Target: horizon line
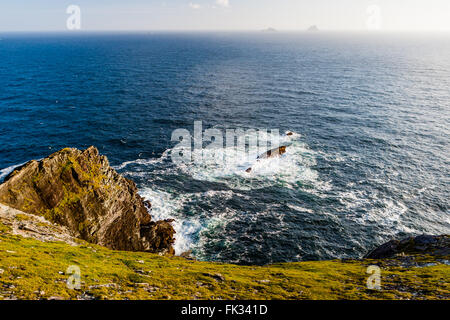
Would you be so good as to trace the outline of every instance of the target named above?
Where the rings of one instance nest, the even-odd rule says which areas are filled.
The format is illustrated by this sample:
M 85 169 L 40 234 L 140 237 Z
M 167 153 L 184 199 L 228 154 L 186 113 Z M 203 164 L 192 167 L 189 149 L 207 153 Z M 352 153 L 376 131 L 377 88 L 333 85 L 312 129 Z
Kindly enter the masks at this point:
M 0 33 L 76 33 L 89 33 L 96 32 L 103 33 L 126 32 L 228 32 L 232 33 L 247 32 L 254 32 L 270 34 L 295 32 L 300 33 L 310 33 L 314 34 L 330 32 L 343 33 L 348 33 L 352 32 L 373 34 L 392 33 L 450 33 L 450 29 L 441 30 L 429 29 L 420 30 L 400 29 L 386 29 L 378 30 L 356 29 L 320 29 L 316 31 L 309 31 L 308 28 L 304 29 L 279 29 L 273 28 L 273 31 L 267 31 L 272 28 L 263 28 L 261 29 L 109 29 L 111 30 L 103 29 L 89 29 L 71 30 L 65 29 L 21 30 L 0 30 Z

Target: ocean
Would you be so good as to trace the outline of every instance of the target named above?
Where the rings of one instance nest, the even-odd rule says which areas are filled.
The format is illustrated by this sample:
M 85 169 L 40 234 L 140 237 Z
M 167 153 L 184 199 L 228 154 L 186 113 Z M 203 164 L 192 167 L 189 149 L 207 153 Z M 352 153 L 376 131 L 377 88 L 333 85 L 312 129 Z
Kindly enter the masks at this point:
M 154 219 L 175 219 L 177 255 L 187 251 L 200 260 L 252 264 L 362 257 L 370 249 L 390 239 L 421 234 L 450 234 L 450 149 L 450 34 L 282 33 L 186 33 L 143 32 L 139 33 L 0 33 L 0 180 L 15 167 L 31 159 L 40 159 L 64 147 L 85 148 L 94 144 L 117 171 L 136 182 L 141 195 L 152 202 Z M 170 157 L 176 143 L 170 138 L 176 129 L 194 130 L 194 121 L 201 121 L 204 129 L 279 130 L 288 146 L 286 153 L 279 158 L 256 161 L 258 150 L 249 146 L 248 152 L 254 160 L 254 171 L 246 174 L 242 154 L 236 153 L 230 161 L 175 164 Z M 261 139 L 270 139 L 270 132 Z M 284 132 L 296 133 L 289 137 Z

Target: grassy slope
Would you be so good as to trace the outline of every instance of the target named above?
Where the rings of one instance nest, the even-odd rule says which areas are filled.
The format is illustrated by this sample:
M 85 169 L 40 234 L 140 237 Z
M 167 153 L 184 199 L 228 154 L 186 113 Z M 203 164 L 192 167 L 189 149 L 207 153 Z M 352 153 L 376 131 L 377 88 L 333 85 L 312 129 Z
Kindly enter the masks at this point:
M 80 246 L 71 246 L 64 243 L 44 242 L 12 235 L 8 231 L 9 227 L 0 224 L 0 299 L 14 298 L 25 299 L 44 299 L 52 297 L 58 297 L 66 299 L 89 298 L 104 299 L 394 299 L 425 298 L 429 299 L 450 298 L 450 267 L 444 264 L 422 267 L 406 268 L 389 266 L 387 261 L 330 261 L 291 263 L 259 267 L 240 266 L 224 264 L 192 261 L 177 257 L 165 257 L 144 253 L 114 251 L 98 246 L 82 242 Z M 382 268 L 381 291 L 368 290 L 365 285 L 367 277 L 366 267 L 371 264 L 379 264 Z M 71 290 L 67 288 L 66 281 L 69 276 L 64 274 L 69 265 L 77 265 L 81 268 L 82 290 Z M 436 258 L 422 256 L 415 259 L 430 262 Z

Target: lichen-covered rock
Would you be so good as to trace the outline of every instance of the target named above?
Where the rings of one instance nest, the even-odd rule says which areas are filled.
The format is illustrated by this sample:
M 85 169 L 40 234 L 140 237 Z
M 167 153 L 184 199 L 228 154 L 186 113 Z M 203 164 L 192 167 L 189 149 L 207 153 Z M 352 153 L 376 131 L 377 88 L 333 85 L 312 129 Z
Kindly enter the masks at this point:
M 0 202 L 16 209 L 29 213 L 42 216 L 48 220 L 66 227 L 70 230 L 72 236 L 116 250 L 143 251 L 174 254 L 172 246 L 174 230 L 169 221 L 153 221 L 146 207 L 149 207 L 138 194 L 135 183 L 121 176 L 113 169 L 109 165 L 107 158 L 99 155 L 98 151 L 94 146 L 82 151 L 71 148 L 61 150 L 40 161 L 31 161 L 13 171 L 0 186 Z
M 389 258 L 397 254 L 413 254 L 417 253 L 422 254 L 427 254 L 441 256 L 446 256 L 450 255 L 450 236 L 448 235 L 435 236 L 429 235 L 422 235 L 420 236 L 407 238 L 402 240 L 392 240 L 374 249 L 365 256 L 366 259 L 380 259 Z

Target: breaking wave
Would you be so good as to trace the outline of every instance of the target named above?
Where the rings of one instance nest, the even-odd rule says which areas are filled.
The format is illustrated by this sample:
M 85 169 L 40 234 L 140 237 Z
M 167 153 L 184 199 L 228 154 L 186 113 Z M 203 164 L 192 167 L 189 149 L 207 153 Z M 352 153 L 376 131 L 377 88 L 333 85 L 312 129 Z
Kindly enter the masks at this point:
M 14 169 L 19 167 L 25 164 L 27 162 L 23 162 L 23 163 L 15 165 L 10 166 L 0 170 L 0 182 L 4 180 L 10 173 L 14 171 Z

